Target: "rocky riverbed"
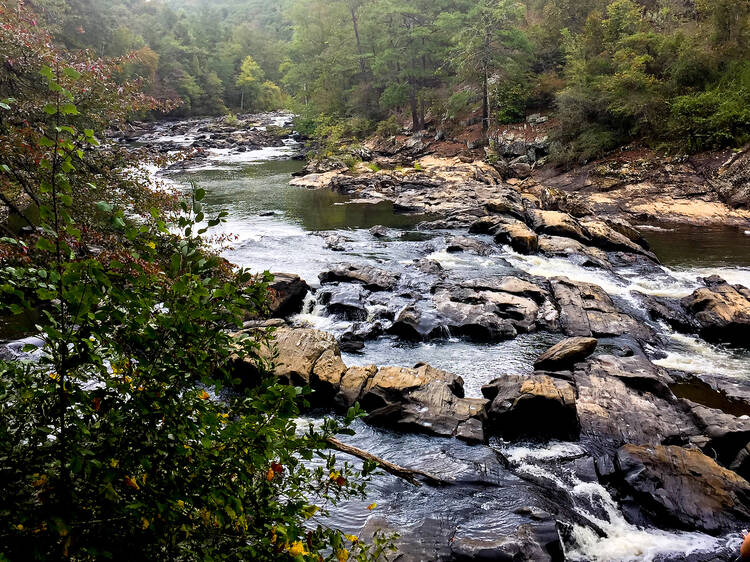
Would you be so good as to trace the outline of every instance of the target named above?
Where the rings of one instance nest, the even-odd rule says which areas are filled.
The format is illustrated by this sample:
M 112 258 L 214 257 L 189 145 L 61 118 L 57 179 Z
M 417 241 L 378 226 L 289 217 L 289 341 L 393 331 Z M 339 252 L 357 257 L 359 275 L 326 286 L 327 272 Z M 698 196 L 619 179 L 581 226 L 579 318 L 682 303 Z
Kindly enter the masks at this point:
M 291 160 L 301 151 L 290 131 L 290 115 L 243 116 L 238 123 L 205 120 L 138 126 L 124 142 L 170 153 L 188 147 L 193 157 L 160 173 L 175 190 L 196 179 L 207 191 L 207 209 L 231 211 L 224 231 L 238 238 L 225 255 L 237 264 L 280 272 L 270 291 L 279 356 L 275 373 L 285 382 L 312 386 L 310 423 L 358 402 L 367 413 L 348 442 L 396 463 L 436 475 L 444 484 L 417 487 L 389 475 L 375 478 L 367 502 L 350 502 L 336 510 L 332 523 L 365 538 L 380 528 L 399 531 L 399 560 L 732 560 L 750 515 L 750 251 L 725 264 L 684 268 L 662 265 L 663 254 L 653 251 L 640 221 L 656 216 L 676 220 L 689 214 L 658 209 L 646 216 L 637 207 L 655 196 L 664 173 L 628 177 L 626 183 L 596 183 L 623 169 L 547 173 L 541 161 L 547 148 L 542 139 L 503 136 L 502 161 L 484 162 L 481 147 L 452 156 L 431 152 L 437 141 L 423 136 L 370 142 L 359 155 L 367 162 L 350 169 L 335 161 L 302 163 Z M 686 188 L 672 199 L 714 204 L 711 218 L 750 231 L 746 202 L 736 191 L 705 184 L 701 195 Z M 721 171 L 741 184 L 740 154 Z M 256 374 L 248 365 L 235 366 L 248 385 Z M 4 352 L 18 354 L 24 342 L 14 342 Z M 649 184 L 636 198 L 630 186 Z M 617 204 L 602 203 L 602 193 Z

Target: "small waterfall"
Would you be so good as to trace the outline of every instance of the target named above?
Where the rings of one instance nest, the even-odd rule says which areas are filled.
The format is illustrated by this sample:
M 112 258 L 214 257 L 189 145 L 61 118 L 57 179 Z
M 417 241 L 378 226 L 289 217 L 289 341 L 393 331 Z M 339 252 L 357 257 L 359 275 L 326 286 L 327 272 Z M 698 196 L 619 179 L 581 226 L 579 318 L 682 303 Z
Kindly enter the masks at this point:
M 566 555 L 569 560 L 582 562 L 637 561 L 648 562 L 661 559 L 669 553 L 677 553 L 684 557 L 694 553 L 714 553 L 727 548 L 739 549 L 739 536 L 717 538 L 697 532 L 675 532 L 651 528 L 645 529 L 629 523 L 622 514 L 617 504 L 605 487 L 597 482 L 587 482 L 580 479 L 570 467 L 565 466 L 565 461 L 585 455 L 585 451 L 578 445 L 571 443 L 551 443 L 543 447 L 509 446 L 501 447 L 501 451 L 512 464 L 517 474 L 553 485 L 569 495 L 575 511 L 603 531 L 606 536 L 602 537 L 592 529 L 579 525 L 573 525 L 571 536 L 572 544 L 568 544 Z

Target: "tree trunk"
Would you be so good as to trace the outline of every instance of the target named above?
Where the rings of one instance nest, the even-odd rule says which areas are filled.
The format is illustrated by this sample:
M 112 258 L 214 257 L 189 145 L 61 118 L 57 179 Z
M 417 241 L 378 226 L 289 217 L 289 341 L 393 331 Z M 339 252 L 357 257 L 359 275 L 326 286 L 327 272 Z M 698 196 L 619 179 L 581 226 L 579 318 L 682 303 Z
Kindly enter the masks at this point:
M 359 56 L 360 72 L 364 77 L 365 71 L 365 63 L 364 58 L 362 53 L 361 44 L 360 38 L 358 30 L 358 24 L 354 7 L 352 6 L 350 9 L 355 37 L 356 38 L 357 52 Z
M 412 130 L 416 132 L 417 131 L 421 130 L 421 124 L 420 126 L 418 103 L 416 89 L 416 85 L 412 85 L 410 92 L 410 105 L 412 116 Z
M 482 117 L 482 130 L 485 134 L 488 130 L 489 126 L 489 111 L 488 74 L 486 66 L 485 66 L 483 74 L 483 94 Z
M 241 93 L 241 112 L 245 111 L 244 110 L 244 90 L 242 90 Z

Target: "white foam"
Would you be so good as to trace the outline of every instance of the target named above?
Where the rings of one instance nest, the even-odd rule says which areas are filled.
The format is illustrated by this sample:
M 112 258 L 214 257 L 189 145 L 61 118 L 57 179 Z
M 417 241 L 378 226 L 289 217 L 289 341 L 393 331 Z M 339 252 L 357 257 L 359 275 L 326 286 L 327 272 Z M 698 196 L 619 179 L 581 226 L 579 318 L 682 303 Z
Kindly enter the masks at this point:
M 750 378 L 750 357 L 745 353 L 720 346 L 713 345 L 701 339 L 692 336 L 674 332 L 667 333 L 671 345 L 664 358 L 653 360 L 653 363 L 664 368 L 699 374 L 725 375 L 735 378 L 746 379 Z

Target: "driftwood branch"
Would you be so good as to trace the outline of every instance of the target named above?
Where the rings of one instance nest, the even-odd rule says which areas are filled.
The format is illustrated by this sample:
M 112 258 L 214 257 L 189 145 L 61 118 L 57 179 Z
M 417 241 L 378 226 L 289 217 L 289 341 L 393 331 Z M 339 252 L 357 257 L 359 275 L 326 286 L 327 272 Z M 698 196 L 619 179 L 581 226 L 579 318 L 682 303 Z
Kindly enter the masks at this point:
M 405 480 L 416 486 L 421 486 L 421 482 L 417 478 L 418 476 L 423 478 L 427 484 L 434 486 L 448 485 L 449 482 L 431 474 L 420 470 L 406 468 L 395 464 L 374 455 L 364 450 L 346 444 L 333 437 L 328 437 L 327 442 L 332 448 L 359 458 L 363 460 L 374 462 L 387 472 Z

